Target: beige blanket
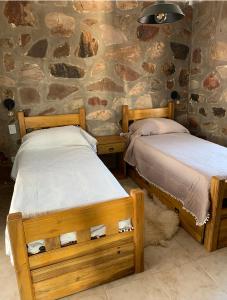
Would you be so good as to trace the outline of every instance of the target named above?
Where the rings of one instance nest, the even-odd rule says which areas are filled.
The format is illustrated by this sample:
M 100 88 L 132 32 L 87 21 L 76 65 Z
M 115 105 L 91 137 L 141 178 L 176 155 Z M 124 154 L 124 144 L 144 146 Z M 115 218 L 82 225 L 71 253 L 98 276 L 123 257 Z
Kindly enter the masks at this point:
M 174 197 L 182 203 L 184 208 L 188 211 L 195 217 L 197 225 L 201 226 L 208 220 L 210 180 L 212 176 L 217 176 L 221 178 L 227 178 L 227 149 L 221 146 L 201 139 L 186 133 L 173 133 L 167 134 L 148 136 L 140 136 L 136 135 L 131 137 L 131 141 L 127 150 L 125 157 L 125 161 L 136 168 L 140 175 L 150 182 L 156 185 Z

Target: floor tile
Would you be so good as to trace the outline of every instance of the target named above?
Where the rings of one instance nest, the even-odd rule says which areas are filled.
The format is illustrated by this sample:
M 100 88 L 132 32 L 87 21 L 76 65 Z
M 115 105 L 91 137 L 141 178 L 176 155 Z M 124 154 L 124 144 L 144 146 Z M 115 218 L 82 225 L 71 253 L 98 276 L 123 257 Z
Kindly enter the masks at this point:
M 1 258 L 0 263 L 0 299 L 9 300 L 19 300 L 19 293 L 18 291 L 16 278 L 14 270 L 10 263 L 8 259 L 8 256 L 6 259 L 2 259 L 3 254 L 0 254 Z
M 107 292 L 108 300 L 168 300 L 170 299 L 163 289 L 159 281 L 153 276 L 154 277 L 149 277 L 149 281 L 146 277 L 130 281 L 121 285 L 110 288 L 110 287 L 107 288 Z
M 147 267 L 147 269 L 153 272 L 160 272 L 164 270 L 169 270 L 177 266 L 179 266 L 190 262 L 191 260 L 190 256 L 189 255 L 185 249 L 178 243 L 173 239 L 167 243 L 167 247 L 157 246 L 152 246 L 145 248 L 145 263 Z
M 106 288 L 110 288 L 117 287 L 121 285 L 128 284 L 130 282 L 137 280 L 146 280 L 147 275 L 147 271 L 145 271 L 140 273 L 134 274 L 132 274 L 130 275 L 117 280 L 115 280 L 106 284 L 105 286 Z
M 180 228 L 176 235 L 174 239 L 184 248 L 189 256 L 194 260 L 198 259 L 202 257 L 209 256 L 211 253 L 206 250 L 204 246 L 191 237 L 184 229 Z
M 102 285 L 79 293 L 69 296 L 68 295 L 69 300 L 107 300 L 107 297 L 106 292 L 104 286 L 105 285 Z
M 214 281 L 208 275 L 197 268 L 196 263 L 187 264 L 174 268 L 170 271 L 166 272 L 161 272 L 156 274 L 156 278 L 162 283 L 162 287 L 169 296 L 171 300 L 227 300 L 227 294 L 220 290 Z
M 223 248 L 212 253 L 209 257 L 205 257 L 199 260 L 198 263 L 205 272 L 207 272 L 211 278 L 215 280 L 216 284 L 227 293 L 227 248 Z

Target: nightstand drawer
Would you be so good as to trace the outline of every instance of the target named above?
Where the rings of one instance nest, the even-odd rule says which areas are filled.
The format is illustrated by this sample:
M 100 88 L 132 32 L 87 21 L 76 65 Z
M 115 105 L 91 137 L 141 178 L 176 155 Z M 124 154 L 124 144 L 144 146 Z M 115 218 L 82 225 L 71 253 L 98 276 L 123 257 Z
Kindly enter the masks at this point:
M 115 143 L 111 144 L 99 144 L 97 148 L 98 154 L 107 154 L 112 153 L 123 152 L 125 149 L 125 144 L 123 143 Z

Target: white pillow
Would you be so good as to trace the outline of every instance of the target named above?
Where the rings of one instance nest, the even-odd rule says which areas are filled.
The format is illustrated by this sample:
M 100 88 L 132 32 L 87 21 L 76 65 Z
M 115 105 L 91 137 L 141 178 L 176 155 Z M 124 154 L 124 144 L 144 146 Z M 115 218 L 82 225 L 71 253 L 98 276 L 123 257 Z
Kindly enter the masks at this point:
M 80 129 L 81 133 L 91 146 L 94 150 L 96 153 L 97 149 L 97 140 L 87 132 L 83 129 L 81 127 Z
M 154 135 L 172 133 L 189 133 L 188 129 L 187 129 L 182 125 L 171 119 L 163 118 L 149 118 L 145 119 L 136 121 L 129 126 L 129 132 L 133 133 L 135 132 L 141 135 L 147 136 L 148 135 Z
M 22 143 L 29 143 L 31 147 L 32 146 L 36 147 L 37 148 L 48 148 L 66 146 L 88 146 L 90 147 L 91 145 L 82 133 L 82 129 L 80 127 L 72 126 L 63 126 L 61 127 L 56 127 L 45 129 L 34 131 L 25 135 L 22 140 Z

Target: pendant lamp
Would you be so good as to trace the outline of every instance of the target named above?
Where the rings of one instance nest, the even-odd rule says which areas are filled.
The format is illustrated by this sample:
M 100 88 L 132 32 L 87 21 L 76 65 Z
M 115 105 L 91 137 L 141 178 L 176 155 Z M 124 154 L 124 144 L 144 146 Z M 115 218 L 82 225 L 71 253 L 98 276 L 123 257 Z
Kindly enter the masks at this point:
M 180 20 L 185 16 L 178 4 L 170 3 L 168 3 L 164 1 L 159 1 L 147 7 L 143 10 L 141 15 L 138 20 L 139 23 L 144 24 L 166 24 L 173 23 Z

